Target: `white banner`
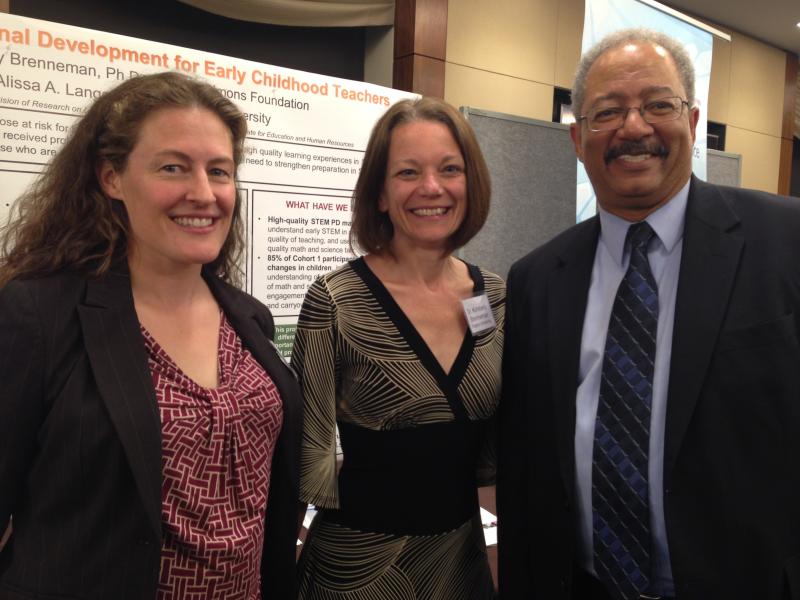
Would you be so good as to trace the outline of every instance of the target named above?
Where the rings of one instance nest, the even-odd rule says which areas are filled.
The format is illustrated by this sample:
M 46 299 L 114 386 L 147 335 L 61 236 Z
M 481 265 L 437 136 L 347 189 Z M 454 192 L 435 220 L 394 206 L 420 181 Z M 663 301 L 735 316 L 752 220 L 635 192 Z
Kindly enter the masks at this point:
M 695 103 L 701 109 L 693 153 L 693 172 L 701 179 L 706 180 L 707 123 L 708 94 L 712 59 L 713 40 L 711 33 L 649 5 L 636 0 L 586 0 L 582 48 L 582 54 L 608 34 L 621 29 L 641 26 L 660 31 L 682 42 L 694 65 L 696 78 L 695 85 Z M 576 210 L 576 220 L 580 222 L 596 214 L 596 197 L 582 163 L 578 160 Z M 579 107 L 572 107 L 576 113 Z
M 314 279 L 351 257 L 347 244 L 351 196 L 371 128 L 391 103 L 413 94 L 355 81 L 339 79 L 123 36 L 0 13 L 0 190 L 0 218 L 4 223 L 10 207 L 63 142 L 70 127 L 94 98 L 117 82 L 133 75 L 173 69 L 197 75 L 211 83 L 245 111 L 249 123 L 244 160 L 239 170 L 240 190 L 246 209 L 248 248 L 246 263 L 247 289 L 272 309 L 278 328 L 276 342 L 287 357 L 290 353 L 295 324 L 306 289 Z

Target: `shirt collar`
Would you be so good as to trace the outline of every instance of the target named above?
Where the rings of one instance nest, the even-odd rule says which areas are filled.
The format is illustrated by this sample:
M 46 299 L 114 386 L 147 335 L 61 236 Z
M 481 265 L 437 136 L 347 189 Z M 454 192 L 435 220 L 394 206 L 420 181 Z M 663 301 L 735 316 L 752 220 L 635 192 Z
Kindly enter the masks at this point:
M 685 215 L 691 178 L 686 183 L 674 196 L 655 211 L 647 216 L 645 220 L 650 224 L 667 253 L 671 253 L 676 244 L 682 239 L 685 220 Z M 601 226 L 600 238 L 607 248 L 612 258 L 622 267 L 624 255 L 624 246 L 628 228 L 632 223 L 605 211 L 598 204 L 598 210 Z

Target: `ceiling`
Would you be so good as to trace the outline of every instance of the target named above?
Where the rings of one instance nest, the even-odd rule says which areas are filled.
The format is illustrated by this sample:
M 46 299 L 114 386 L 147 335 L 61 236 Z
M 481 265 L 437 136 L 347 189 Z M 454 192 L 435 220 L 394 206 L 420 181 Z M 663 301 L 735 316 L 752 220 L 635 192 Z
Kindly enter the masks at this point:
M 800 27 L 796 27 L 800 19 L 800 0 L 660 0 L 665 4 L 682 12 L 719 25 L 721 29 L 732 29 L 800 56 Z

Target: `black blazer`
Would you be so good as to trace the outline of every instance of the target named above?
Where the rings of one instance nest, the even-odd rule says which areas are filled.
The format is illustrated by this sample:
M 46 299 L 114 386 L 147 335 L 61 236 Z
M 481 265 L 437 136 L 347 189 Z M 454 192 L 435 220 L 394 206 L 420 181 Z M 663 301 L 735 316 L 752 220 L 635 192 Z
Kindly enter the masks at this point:
M 0 529 L 13 514 L 13 535 L 0 554 L 0 599 L 41 598 L 154 599 L 160 567 L 161 531 L 161 436 L 160 419 L 145 350 L 133 304 L 129 276 L 124 271 L 94 279 L 68 274 L 8 283 L 0 292 Z M 273 459 L 262 562 L 262 592 L 265 600 L 294 598 L 299 445 L 301 425 L 301 400 L 296 380 L 271 343 L 275 326 L 267 308 L 250 296 L 204 273 L 208 285 L 244 344 L 275 382 L 283 402 L 283 425 Z
M 800 599 L 800 218 L 800 201 L 758 192 L 714 186 L 692 178 L 688 200 L 676 304 L 667 405 L 664 476 L 666 530 L 677 596 L 680 600 L 718 599 L 765 600 Z M 570 599 L 577 537 L 574 450 L 575 403 L 582 327 L 600 222 L 595 218 L 575 226 L 517 262 L 509 272 L 498 483 L 500 588 L 502 599 Z

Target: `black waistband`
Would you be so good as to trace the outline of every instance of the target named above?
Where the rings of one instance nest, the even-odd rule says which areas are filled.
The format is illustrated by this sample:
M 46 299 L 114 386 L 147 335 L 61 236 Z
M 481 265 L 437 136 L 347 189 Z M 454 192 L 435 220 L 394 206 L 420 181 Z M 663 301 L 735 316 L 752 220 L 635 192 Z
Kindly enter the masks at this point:
M 456 421 L 390 431 L 375 431 L 344 423 L 338 423 L 344 458 L 339 478 L 340 510 L 325 510 L 323 519 L 364 531 L 412 535 L 435 534 L 455 529 L 473 516 L 478 509 L 476 465 L 485 429 L 484 421 Z

